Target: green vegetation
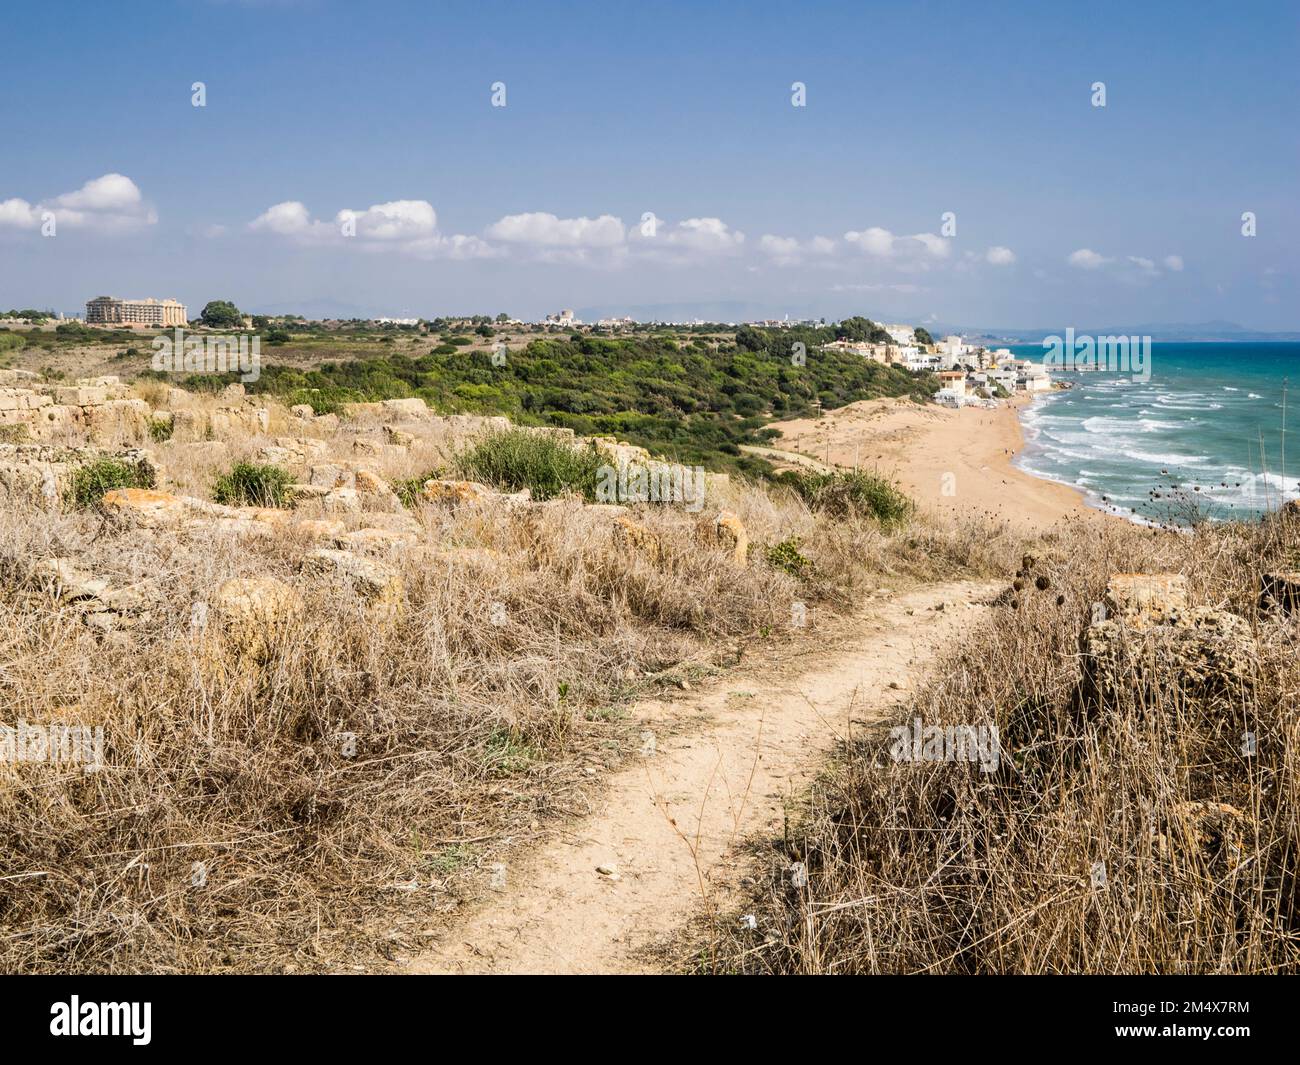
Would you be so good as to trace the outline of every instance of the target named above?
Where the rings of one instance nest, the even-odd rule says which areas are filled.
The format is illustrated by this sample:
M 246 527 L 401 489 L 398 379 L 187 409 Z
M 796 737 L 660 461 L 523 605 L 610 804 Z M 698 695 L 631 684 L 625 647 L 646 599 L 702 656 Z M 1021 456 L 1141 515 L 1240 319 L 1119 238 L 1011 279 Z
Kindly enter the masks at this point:
M 795 578 L 800 578 L 810 573 L 813 567 L 813 562 L 799 551 L 800 539 L 796 537 L 790 537 L 767 548 L 765 554 L 769 564 Z
M 218 477 L 214 485 L 213 493 L 215 501 L 222 504 L 279 507 L 285 505 L 286 487 L 293 482 L 292 475 L 286 470 L 276 465 L 247 463 L 241 462 L 232 466 L 229 472 Z
M 199 318 L 203 325 L 213 328 L 239 328 L 242 324 L 243 316 L 233 302 L 225 300 L 215 300 L 207 303 L 204 307 Z
M 572 447 L 558 441 L 516 429 L 490 433 L 467 451 L 456 457 L 456 468 L 462 476 L 512 491 L 529 488 L 535 500 L 548 500 L 568 490 L 578 493 L 588 500 L 595 500 L 598 468 L 606 461 L 591 447 Z
M 56 337 L 78 341 L 89 341 L 98 338 L 97 331 L 79 322 L 63 322 L 56 325 L 54 332 Z
M 108 491 L 124 488 L 154 488 L 155 480 L 152 468 L 145 462 L 134 463 L 122 460 L 105 458 L 83 465 L 75 470 L 64 497 L 68 504 L 77 509 L 85 509 L 98 503 Z
M 409 478 L 395 480 L 391 482 L 391 487 L 404 506 L 411 509 L 418 503 L 423 486 L 427 481 L 442 478 L 446 472 L 440 467 L 427 472 L 422 475 Z
M 529 743 L 513 729 L 501 728 L 493 732 L 488 738 L 485 748 L 483 761 L 490 774 L 497 777 L 511 776 L 527 770 L 532 763 L 541 759 L 545 755 L 543 751 Z
M 168 418 L 151 418 L 148 428 L 151 439 L 157 442 L 163 442 L 171 439 L 174 431 L 174 422 Z
M 518 424 L 563 426 L 581 435 L 613 435 L 677 462 L 760 475 L 771 473 L 765 460 L 741 454 L 740 444 L 765 444 L 772 436 L 765 423 L 882 396 L 914 396 L 921 402 L 937 387 L 933 379 L 852 355 L 820 349 L 837 335 L 832 328 L 764 329 L 741 327 L 735 343 L 685 331 L 644 333 L 618 338 L 543 336 L 510 351 L 502 366 L 493 365 L 490 351 L 460 349 L 453 339 L 417 357 L 388 351 L 375 357 L 323 362 L 311 368 L 269 364 L 249 390 L 309 404 L 320 414 L 339 410 L 342 404 L 417 396 L 441 413 L 505 414 Z M 797 365 L 795 343 L 805 344 L 806 363 Z
M 873 517 L 887 528 L 904 523 L 914 511 L 916 505 L 891 482 L 876 474 L 861 469 L 828 473 L 791 471 L 781 474 L 778 480 L 792 488 L 813 510 L 838 517 L 865 515 Z

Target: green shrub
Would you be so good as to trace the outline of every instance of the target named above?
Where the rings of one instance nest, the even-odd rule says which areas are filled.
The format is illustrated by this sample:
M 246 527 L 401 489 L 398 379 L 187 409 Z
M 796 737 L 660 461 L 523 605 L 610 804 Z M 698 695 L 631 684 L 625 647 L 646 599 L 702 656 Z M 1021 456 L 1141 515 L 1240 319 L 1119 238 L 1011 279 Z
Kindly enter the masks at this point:
M 154 441 L 159 442 L 170 440 L 174 431 L 174 423 L 171 419 L 155 418 L 149 421 L 149 435 Z
M 341 413 L 345 401 L 336 396 L 327 395 L 318 388 L 299 389 L 290 393 L 285 400 L 286 405 L 290 406 L 304 404 L 310 405 L 315 415 L 336 414 Z
M 214 499 L 221 504 L 278 507 L 285 505 L 286 487 L 293 482 L 292 474 L 278 466 L 268 464 L 236 463 L 229 472 L 218 477 L 214 485 Z
M 391 481 L 392 488 L 404 506 L 411 508 L 418 504 L 423 486 L 427 481 L 440 478 L 444 476 L 445 471 L 440 467 L 419 476 Z
M 813 568 L 813 562 L 798 550 L 800 542 L 799 537 L 790 537 L 777 544 L 768 547 L 766 551 L 767 562 L 773 567 L 780 570 L 797 579 L 809 574 Z
M 103 458 L 79 467 L 74 471 L 65 496 L 68 503 L 75 508 L 84 509 L 98 503 L 108 491 L 123 488 L 153 488 L 155 483 L 152 467 L 146 462 L 132 462 L 115 459 Z
M 458 348 L 454 345 L 445 343 L 438 345 L 431 350 L 431 355 L 448 355 L 457 354 Z
M 549 437 L 515 429 L 492 432 L 456 458 L 456 467 L 461 476 L 513 491 L 529 488 L 536 500 L 547 500 L 569 489 L 589 500 L 595 500 L 597 472 L 605 460 L 591 447 L 572 447 Z
M 877 474 L 862 470 L 826 472 L 787 471 L 777 479 L 790 487 L 807 502 L 811 509 L 838 517 L 865 514 L 873 517 L 886 527 L 905 523 L 915 510 L 915 504 L 891 482 Z

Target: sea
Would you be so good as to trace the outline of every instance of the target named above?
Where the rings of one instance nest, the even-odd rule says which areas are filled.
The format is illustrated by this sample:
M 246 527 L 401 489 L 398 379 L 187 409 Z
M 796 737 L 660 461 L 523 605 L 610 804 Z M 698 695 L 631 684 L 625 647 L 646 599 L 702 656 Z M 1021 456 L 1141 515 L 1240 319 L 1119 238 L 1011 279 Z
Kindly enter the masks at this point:
M 1146 524 L 1185 524 L 1199 520 L 1249 520 L 1300 494 L 1300 342 L 1155 343 L 1148 359 L 1149 376 L 1103 369 L 1051 374 L 1072 388 L 1041 393 L 1020 412 L 1026 443 L 1016 462 L 1026 472 L 1081 489 L 1091 505 Z M 1041 345 L 1012 347 L 1017 357 L 1043 360 Z

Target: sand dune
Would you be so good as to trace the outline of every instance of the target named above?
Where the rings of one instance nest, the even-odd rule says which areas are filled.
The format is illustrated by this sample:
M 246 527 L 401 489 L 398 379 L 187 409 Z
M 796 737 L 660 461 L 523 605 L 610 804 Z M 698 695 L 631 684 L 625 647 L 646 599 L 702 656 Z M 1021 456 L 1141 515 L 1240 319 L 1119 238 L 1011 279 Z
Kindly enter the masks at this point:
M 1066 486 L 1036 478 L 1013 467 L 1010 462 L 1025 444 L 1015 408 L 1030 400 L 1023 397 L 992 410 L 972 408 L 954 410 L 897 399 L 867 400 L 834 410 L 817 419 L 799 419 L 774 423 L 782 435 L 777 448 L 807 455 L 823 463 L 874 469 L 898 481 L 925 511 L 944 514 L 987 514 L 1033 530 L 1045 529 L 1069 517 L 1103 518 L 1102 512 L 1086 505 L 1083 494 Z

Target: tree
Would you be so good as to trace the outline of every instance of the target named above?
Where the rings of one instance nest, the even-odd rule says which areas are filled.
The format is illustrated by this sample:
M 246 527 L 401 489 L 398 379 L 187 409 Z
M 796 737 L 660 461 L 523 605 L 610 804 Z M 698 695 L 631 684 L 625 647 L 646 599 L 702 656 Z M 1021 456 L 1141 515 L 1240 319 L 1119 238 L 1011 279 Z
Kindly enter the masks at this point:
M 207 303 L 201 312 L 200 321 L 203 325 L 213 328 L 225 328 L 241 326 L 243 317 L 241 313 L 231 301 L 215 300 Z
M 739 347 L 751 351 L 762 351 L 766 346 L 766 342 L 762 334 L 750 325 L 746 324 L 737 329 L 736 342 Z
M 915 340 L 919 344 L 928 346 L 934 343 L 933 339 L 926 329 L 917 326 L 914 331 Z
M 872 332 L 875 327 L 871 321 L 861 316 L 853 316 L 840 322 L 836 330 L 837 339 L 845 339 L 856 342 L 861 342 L 869 340 Z

